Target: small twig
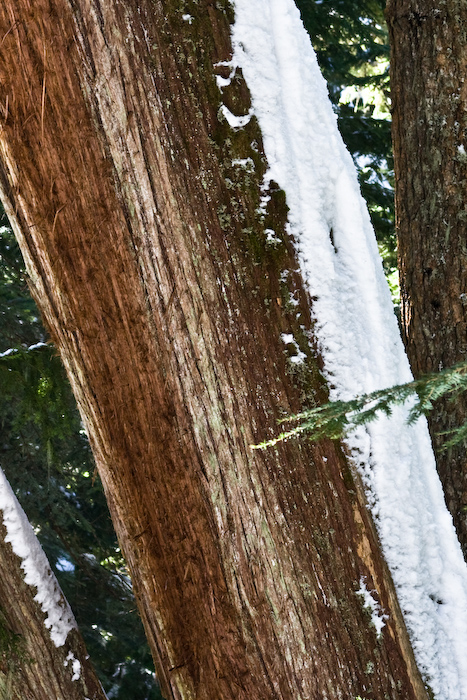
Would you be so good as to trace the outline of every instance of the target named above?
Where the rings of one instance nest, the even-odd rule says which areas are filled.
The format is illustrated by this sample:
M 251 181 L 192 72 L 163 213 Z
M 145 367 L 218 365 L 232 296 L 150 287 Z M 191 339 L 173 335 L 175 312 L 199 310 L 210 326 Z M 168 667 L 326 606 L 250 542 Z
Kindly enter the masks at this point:
M 20 21 L 15 21 L 4 35 L 1 42 L 0 41 L 0 46 L 2 46 L 5 40 L 10 33 L 18 26 L 19 22 Z
M 54 218 L 52 229 L 52 236 L 53 236 L 55 229 L 56 224 L 59 213 L 66 207 L 66 203 L 60 207 L 56 212 Z
M 42 88 L 41 111 L 41 138 L 43 141 L 44 135 L 44 122 L 45 108 L 46 86 L 46 64 L 47 52 L 45 38 L 43 35 L 43 64 L 44 74 Z
M 45 107 L 46 85 L 46 74 L 44 71 L 44 75 L 42 89 L 41 112 L 41 138 L 43 142 L 44 136 L 44 119 Z

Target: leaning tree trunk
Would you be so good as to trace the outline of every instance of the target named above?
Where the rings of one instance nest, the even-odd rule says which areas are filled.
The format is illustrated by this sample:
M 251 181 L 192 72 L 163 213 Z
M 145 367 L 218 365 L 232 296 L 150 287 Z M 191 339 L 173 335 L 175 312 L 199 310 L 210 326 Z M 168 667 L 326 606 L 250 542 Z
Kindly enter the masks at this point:
M 83 641 L 77 629 L 70 609 L 48 564 L 45 556 L 19 504 L 0 469 L 0 513 L 7 526 L 0 522 L 0 697 L 6 700 L 106 700 L 106 696 L 92 666 Z M 34 581 L 39 582 L 38 575 L 42 578 L 39 591 Z M 35 600 L 39 594 L 41 601 Z
M 389 0 L 387 9 L 391 46 L 391 86 L 393 113 L 393 134 L 395 167 L 396 221 L 399 249 L 403 327 L 407 352 L 415 377 L 467 360 L 467 205 L 467 84 L 465 80 L 467 64 L 467 6 L 460 0 L 451 0 L 441 3 L 430 0 Z M 444 400 L 438 401 L 428 420 L 440 475 L 448 507 L 452 515 L 465 557 L 467 557 L 467 461 L 466 444 L 444 450 L 445 432 L 467 421 L 467 405 L 464 398 L 454 403 Z
M 294 248 L 285 231 L 287 209 L 282 192 L 272 185 L 265 217 L 260 212 L 261 183 L 267 167 L 255 118 L 241 130 L 233 130 L 222 116 L 221 99 L 234 114 L 246 114 L 250 98 L 240 72 L 221 96 L 212 71 L 231 71 L 221 64 L 231 58 L 230 32 L 231 8 L 225 0 L 188 3 L 189 13 L 177 0 L 4 0 L 0 5 L 1 194 L 24 253 L 34 294 L 66 366 L 93 449 L 122 549 L 129 563 L 139 607 L 166 697 L 198 700 L 340 698 L 426 698 L 360 487 L 339 446 L 327 440 L 318 445 L 293 440 L 268 452 L 252 451 L 249 446 L 275 433 L 278 418 L 326 395 L 308 340 L 312 333 L 308 300 L 300 278 Z M 356 591 L 363 575 L 390 616 L 379 640 Z M 285 355 L 280 333 L 293 333 L 310 357 L 306 370 L 297 372 Z M 268 247 L 265 228 L 273 228 L 282 244 Z M 291 291 L 300 306 L 289 304 Z

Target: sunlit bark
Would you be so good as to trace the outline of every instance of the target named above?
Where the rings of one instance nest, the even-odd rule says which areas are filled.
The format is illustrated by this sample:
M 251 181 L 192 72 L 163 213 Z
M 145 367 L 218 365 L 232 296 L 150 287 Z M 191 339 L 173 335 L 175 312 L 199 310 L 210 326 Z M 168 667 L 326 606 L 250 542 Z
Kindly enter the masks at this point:
M 395 597 L 359 485 L 340 447 L 328 441 L 318 445 L 292 440 L 269 452 L 251 451 L 250 445 L 276 433 L 278 418 L 324 398 L 326 393 L 308 339 L 313 335 L 308 299 L 299 275 L 294 249 L 285 231 L 287 210 L 282 193 L 272 185 L 265 219 L 258 210 L 266 165 L 256 120 L 235 132 L 218 111 L 222 100 L 235 115 L 248 113 L 249 95 L 240 73 L 221 96 L 214 75 L 231 56 L 229 23 L 233 14 L 226 1 L 187 3 L 142 0 L 4 0 L 0 7 L 1 191 L 27 263 L 33 292 L 64 361 L 87 429 L 121 545 L 128 561 L 141 614 L 166 697 L 203 700 L 338 698 L 426 698 Z M 379 640 L 357 592 L 363 576 L 390 616 Z M 305 368 L 289 362 L 280 333 L 293 333 L 309 360 Z M 264 228 L 273 228 L 282 243 L 269 246 Z

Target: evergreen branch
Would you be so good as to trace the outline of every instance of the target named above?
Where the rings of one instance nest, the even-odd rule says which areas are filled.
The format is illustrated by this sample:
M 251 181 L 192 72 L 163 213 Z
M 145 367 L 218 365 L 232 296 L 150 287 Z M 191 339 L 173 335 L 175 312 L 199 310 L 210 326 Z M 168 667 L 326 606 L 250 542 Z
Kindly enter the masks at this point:
M 410 398 L 415 399 L 408 413 L 407 423 L 412 424 L 433 409 L 435 402 L 442 397 L 447 397 L 453 402 L 458 396 L 467 390 L 467 363 L 461 363 L 454 366 L 407 383 L 361 395 L 347 401 L 331 401 L 312 409 L 282 419 L 279 423 L 297 424 L 274 438 L 256 445 L 252 445 L 252 449 L 265 449 L 303 433 L 307 434 L 311 440 L 316 441 L 322 438 L 338 439 L 360 426 L 376 419 L 381 413 L 390 417 L 394 406 L 406 403 Z M 446 443 L 446 448 L 467 440 L 467 423 L 449 432 L 451 436 Z
M 43 342 L 39 342 L 27 347 L 21 347 L 11 348 L 1 353 L 0 354 L 0 360 L 7 357 L 16 356 L 24 356 L 28 353 L 34 351 L 38 349 L 46 348 L 50 348 L 52 346 L 48 343 Z

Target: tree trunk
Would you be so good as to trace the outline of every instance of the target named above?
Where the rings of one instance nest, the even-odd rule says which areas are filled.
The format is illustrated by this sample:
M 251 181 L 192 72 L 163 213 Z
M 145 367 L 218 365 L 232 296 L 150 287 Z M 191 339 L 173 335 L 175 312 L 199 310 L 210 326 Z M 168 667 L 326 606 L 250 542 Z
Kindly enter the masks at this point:
M 467 8 L 461 0 L 435 1 L 389 0 L 387 9 L 391 46 L 391 84 L 393 115 L 393 134 L 395 165 L 396 222 L 399 250 L 403 331 L 408 355 L 415 377 L 467 360 L 467 249 L 466 245 L 467 119 L 467 93 L 464 79 L 467 62 Z M 454 403 L 444 400 L 438 401 L 428 420 L 440 475 L 448 507 L 452 515 L 465 557 L 467 557 L 467 462 L 465 444 L 443 450 L 447 431 L 467 420 L 465 398 Z
M 9 488 L 4 476 L 0 473 L 0 487 L 3 511 L 2 516 L 9 525 L 0 524 L 0 698 L 7 700 L 105 700 L 106 696 L 89 660 L 84 643 L 77 629 L 66 601 L 25 516 L 12 491 L 8 497 L 9 507 L 4 507 L 4 491 Z M 35 551 L 34 564 L 46 580 L 49 599 L 44 602 L 49 608 L 48 616 L 35 598 L 38 591 L 36 586 L 25 582 L 24 559 L 12 551 L 11 536 L 17 542 L 21 538 L 20 546 L 27 540 L 29 552 Z
M 231 8 L 225 0 L 203 0 L 183 7 L 178 1 L 128 0 L 4 0 L 0 7 L 0 103 L 2 112 L 0 185 L 4 202 L 25 256 L 33 292 L 67 368 L 91 442 L 121 546 L 130 567 L 138 603 L 166 698 L 205 700 L 337 698 L 426 698 L 387 570 L 382 559 L 359 484 L 338 444 L 289 441 L 268 452 L 252 451 L 249 446 L 277 433 L 277 418 L 323 399 L 327 395 L 308 341 L 314 331 L 294 249 L 285 231 L 287 209 L 282 192 L 272 184 L 265 217 L 260 211 L 261 184 L 267 167 L 255 118 L 242 129 L 232 129 L 219 109 L 222 101 L 237 116 L 249 112 L 249 93 L 239 72 L 221 96 L 213 73 L 229 69 Z M 357 593 L 363 576 L 390 616 L 379 639 Z M 301 370 L 287 358 L 281 333 L 293 333 L 310 361 Z M 281 237 L 281 245 L 267 245 L 267 227 Z M 292 292 L 300 305 L 289 304 Z

